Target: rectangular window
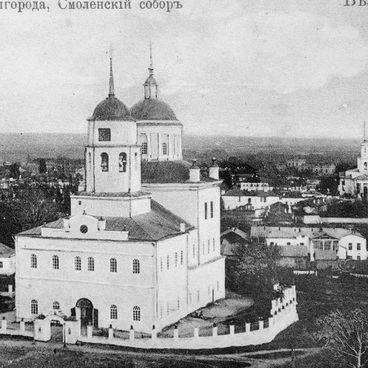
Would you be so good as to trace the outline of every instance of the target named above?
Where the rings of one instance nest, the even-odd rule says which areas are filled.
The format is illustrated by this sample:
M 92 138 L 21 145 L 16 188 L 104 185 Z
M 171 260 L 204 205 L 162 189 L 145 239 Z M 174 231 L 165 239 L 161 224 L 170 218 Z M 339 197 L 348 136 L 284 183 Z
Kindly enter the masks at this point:
M 181 253 L 181 265 L 183 265 L 184 255 L 182 250 Z
M 195 244 L 193 244 L 193 258 L 195 258 Z
M 1 260 L 0 264 L 0 268 L 3 268 L 3 262 Z
M 170 264 L 169 254 L 167 257 L 167 270 L 169 270 Z
M 175 267 L 177 267 L 177 265 L 178 257 L 177 252 L 175 252 Z
M 348 246 L 348 250 L 352 250 L 352 243 L 349 243 Z
M 207 206 L 208 208 L 207 203 L 208 202 L 204 203 L 204 209 L 205 213 L 204 216 L 206 220 L 208 216 L 208 210 Z
M 361 244 L 359 243 L 357 243 L 357 250 L 360 251 L 361 249 Z
M 210 217 L 213 218 L 214 216 L 214 210 L 213 201 L 211 201 L 210 204 Z
M 99 141 L 111 141 L 111 132 L 110 128 L 100 128 L 98 129 Z

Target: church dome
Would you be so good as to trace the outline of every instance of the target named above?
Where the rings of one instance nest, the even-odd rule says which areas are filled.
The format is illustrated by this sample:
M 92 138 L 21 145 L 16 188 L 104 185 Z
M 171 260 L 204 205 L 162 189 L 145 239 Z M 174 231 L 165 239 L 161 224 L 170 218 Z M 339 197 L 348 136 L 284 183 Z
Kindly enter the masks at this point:
M 139 120 L 177 120 L 176 116 L 174 112 L 169 105 L 162 101 L 154 98 L 148 98 L 140 101 L 134 105 L 131 109 L 131 115 L 134 119 Z
M 125 121 L 134 120 L 132 117 L 128 107 L 121 101 L 115 97 L 111 93 L 108 97 L 97 105 L 90 120 L 123 120 Z

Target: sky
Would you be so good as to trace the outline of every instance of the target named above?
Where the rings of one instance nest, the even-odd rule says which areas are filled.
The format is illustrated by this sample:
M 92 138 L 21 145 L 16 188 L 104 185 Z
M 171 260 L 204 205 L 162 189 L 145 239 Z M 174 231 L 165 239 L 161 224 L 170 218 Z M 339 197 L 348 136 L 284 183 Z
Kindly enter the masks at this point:
M 344 6 L 347 0 L 182 0 L 183 8 L 170 11 L 140 9 L 138 0 L 131 0 L 131 10 L 60 10 L 56 0 L 45 1 L 50 8 L 49 12 L 0 10 L 0 128 L 2 132 L 27 133 L 31 132 L 84 133 L 87 128 L 86 119 L 91 116 L 96 105 L 107 96 L 110 52 L 112 48 L 115 85 L 115 95 L 129 107 L 143 98 L 143 83 L 148 75 L 149 57 L 149 45 L 152 41 L 155 77 L 159 85 L 159 98 L 170 105 L 183 125 L 185 134 L 269 137 L 344 138 L 358 138 L 363 136 L 363 122 L 368 120 L 368 25 L 365 6 Z

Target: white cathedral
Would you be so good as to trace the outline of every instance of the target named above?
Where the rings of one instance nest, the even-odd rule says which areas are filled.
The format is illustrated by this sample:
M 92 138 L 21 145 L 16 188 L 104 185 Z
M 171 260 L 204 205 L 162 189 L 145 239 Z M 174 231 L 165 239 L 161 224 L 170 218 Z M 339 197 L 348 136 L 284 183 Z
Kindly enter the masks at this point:
M 189 180 L 175 183 L 141 183 L 141 160 L 154 161 L 182 161 L 182 126 L 169 106 L 157 98 L 157 86 L 150 63 L 149 76 L 144 85 L 144 98 L 130 109 L 114 95 L 114 83 L 111 64 L 108 97 L 97 106 L 88 122 L 88 135 L 85 150 L 86 190 L 71 197 L 71 215 L 67 217 L 21 233 L 16 236 L 16 319 L 32 320 L 39 315 L 59 314 L 80 320 L 82 325 L 91 324 L 97 327 L 110 327 L 127 331 L 132 326 L 136 331 L 150 332 L 153 326 L 159 330 L 209 303 L 225 297 L 225 262 L 220 253 L 220 184 L 217 165 L 211 166 L 209 178 L 202 178 L 195 162 L 189 169 Z
M 357 159 L 357 168 L 348 170 L 344 173 L 340 173 L 340 182 L 338 188 L 340 195 L 349 194 L 357 197 L 361 199 L 368 199 L 368 141 L 366 137 L 366 125 L 364 122 L 364 133 L 363 140 L 361 144 L 361 155 Z

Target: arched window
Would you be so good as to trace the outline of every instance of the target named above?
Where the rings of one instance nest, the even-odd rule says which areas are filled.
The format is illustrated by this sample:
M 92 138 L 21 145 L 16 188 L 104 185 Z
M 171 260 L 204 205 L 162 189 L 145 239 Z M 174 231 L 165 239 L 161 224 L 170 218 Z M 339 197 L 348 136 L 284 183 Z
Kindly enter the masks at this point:
M 59 257 L 57 255 L 53 255 L 52 260 L 52 265 L 53 269 L 59 269 Z
M 81 258 L 78 256 L 76 256 L 75 259 L 75 270 L 81 270 Z
M 135 259 L 133 261 L 133 273 L 135 274 L 139 274 L 140 272 L 140 264 L 139 260 Z
M 163 155 L 167 155 L 168 153 L 168 147 L 167 143 L 163 143 L 162 145 L 162 149 Z
M 59 310 L 60 309 L 60 305 L 58 301 L 54 301 L 53 304 L 53 309 L 55 310 Z
M 110 319 L 115 319 L 116 321 L 117 317 L 117 309 L 116 305 L 111 305 L 110 308 Z
M 119 154 L 119 172 L 126 172 L 127 158 L 127 154 L 124 152 L 123 152 Z
M 31 254 L 30 258 L 30 262 L 31 268 L 37 268 L 37 256 L 35 254 Z
M 133 320 L 136 321 L 140 321 L 141 319 L 141 314 L 140 307 L 136 306 L 133 309 Z
M 148 149 L 147 142 L 143 142 L 142 144 L 141 151 L 142 154 L 147 154 Z
M 115 258 L 111 258 L 110 261 L 110 272 L 115 273 L 117 272 L 117 260 Z
M 107 153 L 103 152 L 101 155 L 101 168 L 102 172 L 108 172 L 109 170 L 109 157 Z
M 94 271 L 94 259 L 93 257 L 89 257 L 88 260 L 88 271 Z
M 38 304 L 37 300 L 32 300 L 31 303 L 31 314 L 33 314 L 37 315 L 38 313 Z

